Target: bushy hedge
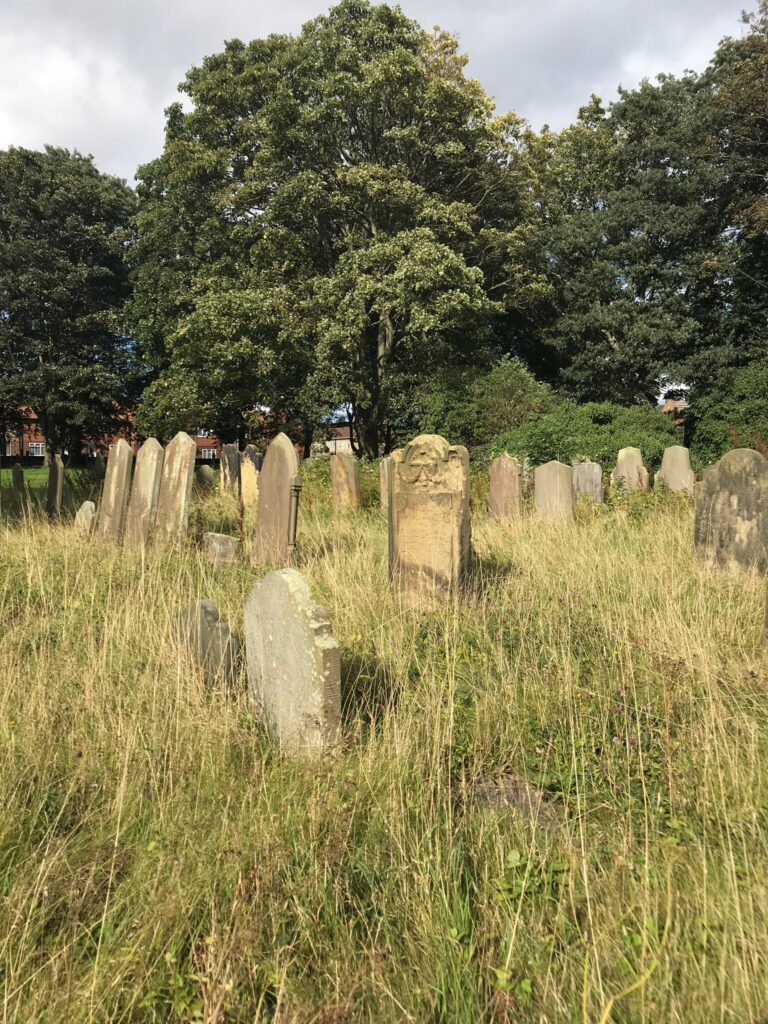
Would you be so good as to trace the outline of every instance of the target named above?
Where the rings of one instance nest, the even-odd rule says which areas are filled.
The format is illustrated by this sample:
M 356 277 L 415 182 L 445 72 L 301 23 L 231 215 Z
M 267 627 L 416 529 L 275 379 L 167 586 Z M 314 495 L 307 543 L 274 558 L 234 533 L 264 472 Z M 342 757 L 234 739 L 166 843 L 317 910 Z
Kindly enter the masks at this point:
M 717 388 L 712 390 L 696 389 L 691 396 L 691 404 L 686 420 L 686 432 L 692 452 L 705 464 L 714 462 L 733 447 L 755 448 L 765 452 L 768 447 L 768 361 L 761 361 L 731 372 L 720 379 Z

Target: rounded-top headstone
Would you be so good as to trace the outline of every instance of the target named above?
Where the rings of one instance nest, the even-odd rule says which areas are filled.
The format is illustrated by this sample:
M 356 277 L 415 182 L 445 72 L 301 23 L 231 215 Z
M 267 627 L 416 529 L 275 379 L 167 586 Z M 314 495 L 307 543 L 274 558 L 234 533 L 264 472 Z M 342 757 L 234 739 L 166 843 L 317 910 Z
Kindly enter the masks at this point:
M 695 492 L 694 543 L 697 554 L 711 563 L 723 566 L 731 565 L 768 571 L 768 461 L 759 452 L 748 449 L 736 449 L 727 453 L 716 463 L 704 470 L 702 481 L 697 486 Z
M 301 483 L 297 453 L 290 439 L 283 433 L 279 433 L 270 444 L 263 462 L 259 478 L 259 494 L 256 535 L 254 541 L 252 560 L 255 565 L 265 561 L 284 562 L 289 558 L 294 539 L 292 514 L 294 497 L 297 502 Z
M 629 447 L 620 450 L 617 457 L 617 462 L 611 474 L 611 484 L 621 481 L 626 491 L 649 490 L 649 474 L 643 465 L 641 449 Z
M 268 731 L 282 746 L 296 752 L 319 752 L 337 743 L 340 721 L 340 669 L 339 650 L 324 608 L 315 602 L 306 580 L 295 569 L 281 569 L 269 573 L 253 587 L 245 607 L 245 630 L 249 701 Z
M 195 470 L 195 481 L 201 489 L 209 489 L 213 487 L 216 481 L 216 471 L 211 465 L 204 465 Z
M 96 518 L 96 507 L 93 501 L 84 501 L 76 513 L 74 523 L 75 529 L 79 536 L 85 539 L 89 537 L 95 524 Z
M 654 489 L 658 489 L 663 484 L 672 491 L 686 491 L 693 494 L 695 482 L 695 475 L 691 468 L 689 450 L 682 446 L 670 446 L 664 450 L 661 468 L 655 476 Z
M 494 518 L 507 518 L 519 513 L 521 501 L 521 468 L 518 460 L 505 453 L 492 461 L 489 468 L 489 515 Z

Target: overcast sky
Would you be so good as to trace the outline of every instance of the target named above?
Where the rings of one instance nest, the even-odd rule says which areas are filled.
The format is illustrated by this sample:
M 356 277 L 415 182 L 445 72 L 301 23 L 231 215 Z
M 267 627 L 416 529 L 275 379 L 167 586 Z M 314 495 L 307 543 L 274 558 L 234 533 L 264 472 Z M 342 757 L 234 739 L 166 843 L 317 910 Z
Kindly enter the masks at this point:
M 132 180 L 136 167 L 161 152 L 163 138 L 164 109 L 176 96 L 176 88 L 188 68 L 232 38 L 248 40 L 277 32 L 299 32 L 302 23 L 327 9 L 327 0 L 103 0 L 1 0 L 0 11 L 0 149 L 12 145 L 40 148 L 47 142 L 94 155 L 98 168 Z M 751 0 L 505 0 L 405 0 L 403 11 L 429 29 L 436 24 L 458 35 L 462 49 L 470 55 L 469 73 L 479 79 L 501 110 L 515 110 L 538 128 L 545 122 L 557 129 L 571 122 L 593 92 L 610 101 L 619 83 L 629 87 L 660 72 L 679 73 L 687 68 L 703 70 L 723 35 L 741 35 L 740 12 Z

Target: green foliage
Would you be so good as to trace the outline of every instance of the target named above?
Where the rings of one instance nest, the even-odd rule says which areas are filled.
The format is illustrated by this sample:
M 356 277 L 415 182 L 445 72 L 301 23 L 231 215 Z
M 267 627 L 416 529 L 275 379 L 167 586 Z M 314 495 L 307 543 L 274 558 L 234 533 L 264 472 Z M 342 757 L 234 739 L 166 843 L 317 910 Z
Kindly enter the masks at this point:
M 700 388 L 692 391 L 689 410 L 686 419 L 686 433 L 690 435 L 692 451 L 704 464 L 714 462 L 733 447 L 753 447 L 768 455 L 768 361 L 761 361 L 722 375 L 714 389 Z
M 619 449 L 626 447 L 639 447 L 645 463 L 654 467 L 659 467 L 665 447 L 679 443 L 681 431 L 670 417 L 653 408 L 637 406 L 627 408 L 606 402 L 579 405 L 566 400 L 555 410 L 517 429 L 500 435 L 492 445 L 494 454 L 508 453 L 518 457 L 528 456 L 535 465 L 554 460 L 568 463 L 581 457 L 600 462 L 607 470 L 614 465 Z

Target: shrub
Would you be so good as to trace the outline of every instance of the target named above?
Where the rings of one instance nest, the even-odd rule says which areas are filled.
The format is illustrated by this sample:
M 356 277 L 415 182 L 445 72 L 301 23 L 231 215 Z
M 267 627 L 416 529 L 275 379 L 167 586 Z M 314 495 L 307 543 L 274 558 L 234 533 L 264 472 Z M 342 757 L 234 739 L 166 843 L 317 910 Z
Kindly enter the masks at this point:
M 719 380 L 717 388 L 710 390 L 696 389 L 691 395 L 690 408 L 686 424 L 686 433 L 692 452 L 705 463 L 714 462 L 730 449 L 736 447 L 753 447 L 768 455 L 768 359 L 731 372 Z

